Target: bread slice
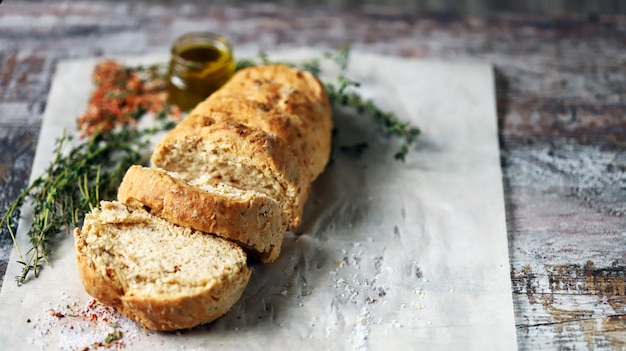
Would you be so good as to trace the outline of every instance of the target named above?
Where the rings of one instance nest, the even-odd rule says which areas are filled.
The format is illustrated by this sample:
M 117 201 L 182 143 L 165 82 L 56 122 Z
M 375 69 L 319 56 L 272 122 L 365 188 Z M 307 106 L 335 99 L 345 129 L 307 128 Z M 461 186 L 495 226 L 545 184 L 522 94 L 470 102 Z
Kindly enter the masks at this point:
M 99 208 L 86 215 L 82 229 L 74 229 L 75 251 L 78 269 L 86 291 L 102 303 L 114 307 L 122 314 L 151 330 L 168 331 L 189 328 L 212 321 L 225 314 L 241 296 L 249 280 L 250 272 L 246 262 L 246 255 L 240 247 L 225 239 L 169 223 L 140 209 L 130 209 L 118 202 L 103 202 Z
M 307 169 L 302 166 L 291 148 L 285 146 L 283 141 L 273 135 L 258 129 L 253 129 L 237 123 L 227 121 L 193 129 L 178 126 L 168 133 L 156 146 L 151 159 L 152 166 L 184 175 L 186 181 L 202 178 L 206 176 L 240 189 L 257 191 L 277 200 L 282 206 L 282 211 L 289 223 L 289 228 L 294 229 L 300 224 L 303 208 L 311 188 L 311 176 Z
M 184 171 L 177 173 L 139 166 L 135 165 L 128 169 L 118 190 L 118 201 L 133 207 L 142 207 L 152 214 L 179 225 L 214 234 L 234 241 L 243 246 L 246 251 L 266 263 L 273 261 L 279 256 L 283 237 L 288 224 L 286 219 L 282 214 L 282 208 L 278 202 L 264 194 L 253 190 L 242 190 L 217 181 L 205 175 L 195 178 Z

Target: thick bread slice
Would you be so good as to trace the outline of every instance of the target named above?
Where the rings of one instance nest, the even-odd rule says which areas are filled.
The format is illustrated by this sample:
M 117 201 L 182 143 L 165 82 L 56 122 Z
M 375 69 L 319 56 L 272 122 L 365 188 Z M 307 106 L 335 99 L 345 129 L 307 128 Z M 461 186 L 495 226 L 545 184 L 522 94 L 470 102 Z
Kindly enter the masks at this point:
M 229 105 L 235 100 L 247 100 L 255 103 L 245 111 L 239 111 L 235 106 L 225 110 L 234 120 L 251 127 L 258 127 L 288 141 L 289 144 L 294 146 L 315 179 L 323 170 L 328 162 L 331 149 L 331 139 L 333 126 L 331 106 L 323 85 L 313 74 L 284 65 L 263 65 L 246 68 L 238 72 L 223 86 L 203 103 L 199 104 L 190 114 L 205 114 L 208 107 L 224 113 L 224 104 Z M 256 121 L 263 119 L 268 120 L 257 124 L 249 115 L 256 115 Z M 256 114 L 251 113 L 250 108 L 256 108 Z
M 127 171 L 118 190 L 118 201 L 133 207 L 142 207 L 152 214 L 165 219 L 173 223 L 234 240 L 251 254 L 264 262 L 274 261 L 279 256 L 284 233 L 288 224 L 281 212 L 282 208 L 278 202 L 264 194 L 253 190 L 242 190 L 214 180 L 206 176 L 194 179 L 188 176 L 187 172 L 175 173 L 168 173 L 162 170 L 132 165 Z
M 311 176 L 307 169 L 301 166 L 298 159 L 291 148 L 285 146 L 283 141 L 275 136 L 263 131 L 232 122 L 219 122 L 206 127 L 194 129 L 176 127 L 165 136 L 156 146 L 151 159 L 152 166 L 184 175 L 186 181 L 197 179 L 207 176 L 240 189 L 249 189 L 266 194 L 280 203 L 291 229 L 295 229 L 301 222 L 302 210 L 311 189 Z
M 100 302 L 113 307 L 126 316 L 149 329 L 167 331 L 189 328 L 212 321 L 225 314 L 241 296 L 249 280 L 250 272 L 246 264 L 246 255 L 240 247 L 225 239 L 169 223 L 140 209 L 129 209 L 121 203 L 103 201 L 100 208 L 86 215 L 83 227 L 74 231 L 77 266 L 86 291 Z

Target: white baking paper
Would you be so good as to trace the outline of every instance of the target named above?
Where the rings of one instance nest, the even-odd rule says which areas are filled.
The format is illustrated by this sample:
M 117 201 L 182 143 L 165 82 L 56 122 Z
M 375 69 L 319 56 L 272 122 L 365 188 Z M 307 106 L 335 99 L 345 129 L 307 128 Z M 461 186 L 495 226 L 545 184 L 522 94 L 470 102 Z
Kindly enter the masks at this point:
M 8 350 L 81 350 L 95 346 L 116 330 L 122 338 L 110 346 L 114 349 L 143 350 L 392 350 L 511 350 L 516 348 L 502 183 L 498 145 L 493 71 L 491 65 L 479 63 L 456 63 L 387 57 L 365 53 L 353 53 L 348 76 L 363 83 L 360 92 L 423 130 L 404 163 L 392 159 L 399 144 L 376 133 L 371 117 L 342 109 L 334 116 L 337 129 L 336 147 L 366 141 L 369 147 L 359 159 L 336 151 L 331 164 L 314 185 L 299 232 L 287 234 L 279 260 L 270 264 L 253 264 L 253 276 L 241 300 L 224 317 L 207 326 L 176 333 L 154 333 L 146 330 L 97 304 L 83 291 L 74 262 L 72 237 L 62 232 L 55 240 L 56 252 L 37 278 L 18 288 L 12 279 L 21 270 L 14 251 L 0 295 L 0 346 Z M 52 85 L 33 168 L 33 176 L 39 176 L 51 160 L 54 141 L 64 130 L 75 131 L 75 117 L 84 110 L 91 90 L 90 74 L 97 59 L 60 62 Z M 319 51 L 294 50 L 269 56 L 295 60 L 321 56 Z M 29 209 L 25 208 L 18 235 L 23 248 L 28 248 L 24 234 L 29 223 Z M 128 62 L 153 62 L 155 58 L 142 57 Z

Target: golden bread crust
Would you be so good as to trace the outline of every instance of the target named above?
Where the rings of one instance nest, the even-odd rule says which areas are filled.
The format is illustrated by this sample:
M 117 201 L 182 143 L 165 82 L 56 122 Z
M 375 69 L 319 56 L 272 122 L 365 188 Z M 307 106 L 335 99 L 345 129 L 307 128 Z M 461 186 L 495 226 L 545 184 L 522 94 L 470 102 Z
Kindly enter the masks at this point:
M 298 156 L 305 164 L 314 179 L 323 171 L 329 159 L 331 148 L 331 139 L 333 126 L 330 102 L 322 83 L 311 73 L 282 65 L 265 65 L 246 68 L 238 72 L 220 89 L 191 111 L 190 116 L 200 115 L 211 116 L 216 122 L 226 117 L 248 126 L 261 129 L 287 141 L 287 144 L 294 148 Z
M 249 191 L 238 196 L 205 190 L 176 178 L 161 170 L 132 165 L 126 173 L 118 191 L 118 201 L 130 206 L 146 208 L 150 213 L 165 219 L 173 223 L 220 236 L 235 241 L 240 244 L 250 253 L 264 262 L 272 262 L 279 256 L 283 237 L 287 224 L 282 218 L 280 203 L 261 193 Z
M 153 299 L 143 296 L 126 296 L 123 291 L 115 289 L 115 282 L 110 278 L 101 274 L 84 256 L 77 255 L 77 266 L 86 292 L 101 303 L 115 308 L 118 312 L 146 328 L 155 331 L 172 331 L 192 328 L 196 326 L 212 322 L 227 313 L 230 308 L 237 302 L 243 293 L 247 284 L 242 281 L 250 276 L 250 271 L 239 276 L 242 282 L 228 282 L 233 287 L 215 286 L 204 292 L 190 296 L 183 296 L 170 299 Z

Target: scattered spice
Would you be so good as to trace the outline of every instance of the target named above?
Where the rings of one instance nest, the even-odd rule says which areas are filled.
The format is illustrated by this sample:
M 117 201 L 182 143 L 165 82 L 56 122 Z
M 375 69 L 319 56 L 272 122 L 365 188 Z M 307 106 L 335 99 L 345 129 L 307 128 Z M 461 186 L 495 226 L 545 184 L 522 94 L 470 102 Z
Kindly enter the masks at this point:
M 95 86 L 86 110 L 83 114 L 79 115 L 77 120 L 80 137 L 89 137 L 98 131 L 109 132 L 120 126 L 135 125 L 139 119 L 147 113 L 152 114 L 165 114 L 174 120 L 180 119 L 181 111 L 177 106 L 167 104 L 166 100 L 167 96 L 165 79 L 160 66 L 156 65 L 145 67 L 140 66 L 134 67 L 127 67 L 113 60 L 105 60 L 96 65 L 92 76 L 92 80 Z
M 89 299 L 80 304 L 75 302 L 70 306 L 53 306 L 45 313 L 34 318 L 31 325 L 34 331 L 35 338 L 31 342 L 45 349 L 49 348 L 51 342 L 59 342 L 60 349 L 89 351 L 93 350 L 122 350 L 133 344 L 142 334 L 140 327 L 130 320 L 116 312 L 113 308 L 104 305 L 93 299 Z M 68 294 L 62 293 L 61 299 L 69 298 Z M 59 315 L 76 317 L 74 318 L 58 318 Z
M 51 316 L 59 318 L 63 318 L 66 316 L 62 313 L 54 310 L 51 310 L 50 313 Z

